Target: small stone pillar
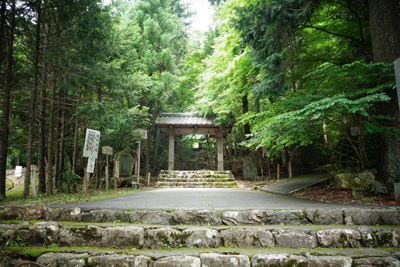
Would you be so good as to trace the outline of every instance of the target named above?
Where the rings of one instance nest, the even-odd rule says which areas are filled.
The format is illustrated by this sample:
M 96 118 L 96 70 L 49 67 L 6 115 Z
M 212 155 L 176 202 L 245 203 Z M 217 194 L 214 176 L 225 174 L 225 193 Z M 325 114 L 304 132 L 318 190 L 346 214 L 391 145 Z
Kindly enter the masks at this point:
M 217 138 L 217 151 L 218 169 L 219 171 L 223 171 L 224 170 L 223 157 L 223 137 L 222 133 L 218 133 Z
M 174 156 L 175 140 L 175 136 L 173 131 L 171 128 L 169 136 L 169 159 L 168 170 L 174 170 Z

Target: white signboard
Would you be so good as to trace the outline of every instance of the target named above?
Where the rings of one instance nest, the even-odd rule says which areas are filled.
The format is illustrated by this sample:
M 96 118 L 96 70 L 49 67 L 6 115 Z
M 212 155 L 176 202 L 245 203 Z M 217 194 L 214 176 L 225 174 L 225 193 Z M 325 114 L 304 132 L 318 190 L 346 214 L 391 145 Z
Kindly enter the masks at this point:
M 86 134 L 83 157 L 93 158 L 97 158 L 98 156 L 99 147 L 100 137 L 100 131 L 89 129 L 87 129 Z
M 17 177 L 21 177 L 22 173 L 22 166 L 16 166 L 14 176 Z
M 88 158 L 87 171 L 87 173 L 92 173 L 94 172 L 95 162 L 95 158 Z
M 107 155 L 112 155 L 113 153 L 113 148 L 109 146 L 103 146 L 102 149 L 102 154 Z

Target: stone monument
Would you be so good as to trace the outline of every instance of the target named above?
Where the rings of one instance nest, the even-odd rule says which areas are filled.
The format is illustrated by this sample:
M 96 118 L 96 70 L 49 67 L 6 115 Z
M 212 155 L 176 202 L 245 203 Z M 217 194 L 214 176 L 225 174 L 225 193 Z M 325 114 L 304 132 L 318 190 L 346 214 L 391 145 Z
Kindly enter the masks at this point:
M 123 151 L 116 153 L 115 158 L 116 161 L 120 161 L 119 176 L 120 177 L 127 177 L 131 178 L 132 176 L 132 171 L 134 167 L 134 163 L 135 163 L 134 159 L 129 152 L 125 148 Z

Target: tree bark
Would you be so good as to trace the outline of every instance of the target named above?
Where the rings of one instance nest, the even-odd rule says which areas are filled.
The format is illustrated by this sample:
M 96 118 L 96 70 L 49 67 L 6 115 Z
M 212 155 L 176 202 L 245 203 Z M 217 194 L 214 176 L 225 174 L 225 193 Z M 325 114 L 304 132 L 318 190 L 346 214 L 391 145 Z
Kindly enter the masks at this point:
M 45 34 L 43 52 L 42 75 L 42 83 L 40 95 L 40 109 L 39 132 L 39 148 L 38 167 L 39 173 L 38 171 L 38 176 L 39 184 L 38 189 L 39 193 L 46 193 L 46 187 L 45 166 L 45 155 L 46 151 L 45 149 L 46 145 L 45 134 L 46 112 L 46 98 L 47 76 L 47 66 L 46 57 L 48 46 L 48 37 L 47 39 L 48 31 L 48 26 L 49 25 L 45 24 Z
M 368 0 L 370 23 L 374 62 L 380 62 L 393 63 L 393 61 L 400 57 L 400 21 L 398 5 L 398 0 L 388 0 L 384 1 L 378 0 Z M 392 135 L 384 135 L 382 139 L 380 155 L 381 156 L 379 169 L 381 175 L 386 181 L 389 184 L 396 181 L 400 181 L 400 164 L 397 163 L 400 156 L 400 142 Z M 400 129 L 400 120 L 399 105 L 396 90 L 388 88 L 385 93 L 391 98 L 390 102 L 380 106 L 381 112 L 385 115 L 390 115 L 395 119 L 387 122 L 386 125 Z
M 27 161 L 25 181 L 23 196 L 26 197 L 29 195 L 30 178 L 32 159 L 33 139 L 35 123 L 36 115 L 36 105 L 38 77 L 39 70 L 40 38 L 41 16 L 41 10 L 40 1 L 38 1 L 37 14 L 36 32 L 35 39 L 36 40 L 35 47 L 34 65 L 32 93 L 31 94 L 31 105 L 30 110 L 29 129 L 27 149 Z
M 157 173 L 158 157 L 159 143 L 160 129 L 156 124 L 155 135 L 156 135 L 155 140 L 154 156 L 154 160 L 152 174 L 154 177 Z
M 62 178 L 64 171 L 64 146 L 65 142 L 64 141 L 66 124 L 65 126 L 65 118 L 66 108 L 65 104 L 67 95 L 66 90 L 62 88 L 60 88 L 60 97 L 62 105 L 61 112 L 60 123 L 61 127 L 60 131 L 59 152 L 59 174 L 57 178 L 56 176 L 55 185 L 58 190 L 60 187 L 60 182 Z
M 8 146 L 10 111 L 11 92 L 12 80 L 13 54 L 14 35 L 15 19 L 15 0 L 12 0 L 11 5 L 11 13 L 10 22 L 8 43 L 7 62 L 5 74 L 4 92 L 3 101 L 3 107 L 1 121 L 0 154 L 0 199 L 6 198 L 5 192 L 6 170 L 6 166 Z M 2 3 L 2 17 L 3 15 L 3 9 L 5 14 L 5 5 L 6 4 Z M 3 16 L 1 22 L 3 24 Z M 0 54 L 2 51 L 0 49 Z M 5 29 L 1 29 L 2 31 Z M 3 40 L 0 41 L 3 42 Z

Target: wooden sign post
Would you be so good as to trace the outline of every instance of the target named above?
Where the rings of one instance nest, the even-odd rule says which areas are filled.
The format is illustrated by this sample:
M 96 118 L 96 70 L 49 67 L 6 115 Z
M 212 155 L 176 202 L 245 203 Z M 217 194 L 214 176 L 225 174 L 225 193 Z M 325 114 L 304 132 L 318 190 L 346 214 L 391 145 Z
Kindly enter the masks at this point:
M 114 175 L 114 190 L 117 191 L 117 180 L 119 177 L 120 161 L 115 161 L 114 170 L 115 168 Z
M 143 129 L 138 129 L 134 130 L 134 133 L 138 133 L 139 135 L 139 137 L 137 149 L 137 183 L 139 186 L 140 180 L 140 158 L 141 144 L 141 140 L 143 139 L 147 139 L 147 135 L 148 131 Z
M 108 155 L 112 155 L 113 153 L 113 148 L 109 146 L 103 146 L 102 149 L 102 154 L 105 154 L 106 156 L 106 162 L 105 173 L 106 177 L 105 178 L 106 186 L 106 190 L 110 189 L 109 188 L 109 174 Z
M 88 158 L 88 162 L 87 167 L 85 170 L 83 182 L 82 191 L 87 194 L 88 188 L 88 184 L 89 182 L 87 177 L 89 174 L 94 172 L 95 160 L 96 160 L 98 156 L 100 137 L 100 131 L 89 129 L 86 130 L 86 135 L 84 147 L 83 157 L 87 157 Z
M 36 176 L 37 166 L 35 165 L 31 165 L 31 186 L 32 196 L 35 200 L 37 198 L 36 189 Z

